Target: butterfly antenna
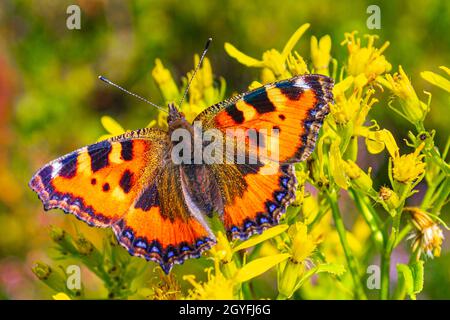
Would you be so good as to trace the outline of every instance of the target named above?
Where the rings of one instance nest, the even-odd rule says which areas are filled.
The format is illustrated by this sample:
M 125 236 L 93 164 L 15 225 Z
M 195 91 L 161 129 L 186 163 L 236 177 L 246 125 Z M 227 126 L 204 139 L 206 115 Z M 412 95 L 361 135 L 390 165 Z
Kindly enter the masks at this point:
M 157 105 L 138 95 L 129 91 L 118 85 L 114 83 L 108 79 L 102 76 L 99 76 L 98 78 L 106 83 L 115 87 L 120 90 L 145 102 L 155 107 L 161 111 L 168 113 L 169 112 L 165 109 Z
M 185 99 L 189 90 L 191 84 L 197 72 L 200 67 L 205 56 L 208 50 L 209 46 L 212 41 L 212 38 L 208 38 L 207 42 L 206 42 L 204 50 L 200 58 L 199 62 L 193 72 L 192 77 L 191 77 L 185 90 L 182 98 L 179 103 L 180 108 L 181 106 L 181 105 Z

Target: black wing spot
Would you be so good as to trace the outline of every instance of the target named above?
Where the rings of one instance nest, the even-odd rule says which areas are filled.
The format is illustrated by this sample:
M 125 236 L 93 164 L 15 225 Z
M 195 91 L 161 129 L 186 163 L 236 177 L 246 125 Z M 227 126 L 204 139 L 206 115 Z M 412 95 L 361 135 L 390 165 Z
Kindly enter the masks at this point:
M 128 140 L 120 142 L 121 144 L 121 158 L 126 161 L 129 161 L 133 159 L 133 141 L 131 140 Z
M 58 173 L 59 176 L 66 178 L 71 178 L 75 176 L 77 169 L 78 158 L 78 154 L 77 153 L 73 153 L 68 155 L 68 156 L 61 160 L 61 164 L 62 166 Z
M 143 210 L 144 211 L 149 211 L 151 207 L 160 205 L 159 204 L 158 194 L 155 183 L 153 184 L 145 189 L 145 190 L 141 195 L 135 205 L 135 208 L 139 208 Z
M 104 183 L 102 187 L 103 191 L 106 192 L 110 190 L 110 186 L 109 183 Z
M 111 143 L 108 141 L 103 141 L 96 144 L 89 146 L 88 147 L 88 153 L 91 159 L 91 167 L 93 172 L 95 172 L 109 165 L 109 161 L 108 157 L 112 149 Z
M 248 104 L 252 106 L 258 113 L 258 114 L 262 114 L 275 111 L 277 109 L 276 108 L 268 97 L 266 88 L 262 87 L 244 96 L 244 101 Z
M 127 193 L 131 190 L 132 184 L 133 173 L 131 171 L 127 170 L 126 169 L 122 176 L 119 183 L 120 187 L 122 188 L 125 193 Z
M 235 104 L 233 104 L 226 109 L 227 114 L 238 124 L 242 124 L 244 121 L 244 115 L 242 111 L 238 109 L 237 108 Z

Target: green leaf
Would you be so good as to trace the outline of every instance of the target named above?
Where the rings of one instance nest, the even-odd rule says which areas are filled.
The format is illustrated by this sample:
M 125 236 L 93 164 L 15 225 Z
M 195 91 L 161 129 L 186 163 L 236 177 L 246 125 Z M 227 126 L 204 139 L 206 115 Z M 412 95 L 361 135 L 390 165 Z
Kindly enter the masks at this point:
M 424 261 L 420 260 L 411 264 L 410 266 L 412 273 L 414 281 L 414 286 L 413 284 L 414 289 L 414 293 L 419 293 L 423 290 L 424 278 Z
M 414 282 L 411 270 L 408 265 L 402 264 L 397 264 L 396 268 L 397 268 L 398 277 L 399 285 L 402 285 L 405 289 L 407 294 L 411 296 L 412 299 L 416 299 L 413 295 Z
M 278 264 L 290 257 L 290 254 L 277 254 L 279 255 L 270 256 L 262 258 L 257 259 L 250 262 L 243 266 L 237 273 L 235 277 L 236 281 L 241 283 L 247 281 L 256 277 L 267 271 Z
M 324 272 L 339 276 L 341 276 L 346 270 L 343 264 L 329 263 L 327 264 L 320 264 L 317 268 L 316 272 L 314 273 L 320 273 Z
M 397 269 L 399 282 L 399 286 L 403 286 L 406 292 L 410 297 L 411 299 L 416 300 L 416 294 L 420 293 L 423 289 L 424 275 L 423 261 L 416 261 L 410 265 L 402 264 L 397 264 Z
M 303 284 L 306 281 L 310 278 L 315 274 L 322 273 L 328 273 L 336 276 L 340 276 L 346 271 L 345 267 L 341 264 L 331 263 L 327 263 L 325 264 L 321 264 L 313 268 L 306 273 L 304 275 L 300 281 L 299 281 L 294 290 L 295 291 L 297 291 Z
M 264 241 L 274 237 L 282 233 L 287 230 L 289 226 L 285 224 L 281 224 L 277 226 L 269 229 L 260 235 L 253 237 L 248 240 L 243 242 L 237 246 L 233 249 L 233 253 L 247 248 L 252 247 Z

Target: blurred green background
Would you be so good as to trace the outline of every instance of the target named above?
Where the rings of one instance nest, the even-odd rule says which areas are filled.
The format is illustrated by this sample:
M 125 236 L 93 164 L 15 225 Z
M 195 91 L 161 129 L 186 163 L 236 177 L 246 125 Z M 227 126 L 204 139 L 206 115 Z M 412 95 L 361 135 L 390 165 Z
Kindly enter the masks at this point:
M 344 32 L 374 33 L 380 36 L 379 47 L 385 40 L 391 43 L 385 54 L 395 70 L 400 63 L 410 77 L 420 97 L 425 101 L 423 89 L 433 93 L 432 110 L 427 120 L 427 127 L 437 129 L 437 144 L 442 146 L 449 135 L 449 99 L 445 92 L 426 83 L 420 76 L 421 70 L 437 71 L 442 64 L 449 67 L 450 39 L 450 2 L 425 0 L 405 1 L 242 1 L 142 1 L 81 0 L 63 1 L 5 1 L 0 3 L 0 298 L 9 299 L 50 298 L 48 289 L 35 278 L 30 269 L 35 260 L 51 261 L 47 254 L 51 244 L 47 231 L 50 224 L 86 230 L 85 225 L 55 210 L 44 215 L 41 203 L 26 185 L 35 170 L 56 157 L 93 142 L 104 132 L 99 120 L 102 115 L 111 115 L 129 130 L 145 126 L 157 112 L 148 106 L 97 80 L 100 74 L 158 104 L 165 103 L 150 74 L 156 58 L 160 58 L 178 80 L 193 67 L 193 55 L 201 51 L 207 38 L 214 37 L 209 54 L 215 76 L 224 76 L 227 82 L 227 96 L 244 90 L 258 76 L 258 70 L 246 68 L 227 56 L 223 48 L 224 42 L 229 42 L 251 56 L 260 57 L 263 51 L 272 48 L 281 49 L 292 33 L 306 21 L 312 25 L 295 49 L 309 61 L 309 37 L 330 34 L 333 42 L 332 55 L 340 62 L 346 55 L 346 49 L 340 45 Z M 425 289 L 420 298 L 450 298 L 450 253 L 446 244 L 442 257 L 426 264 Z M 409 125 L 389 111 L 385 98 L 374 111 L 374 117 L 398 137 L 406 137 Z M 66 26 L 67 8 L 71 3 L 81 6 L 81 30 L 69 30 Z M 372 3 L 381 7 L 381 30 L 368 30 L 366 9 Z

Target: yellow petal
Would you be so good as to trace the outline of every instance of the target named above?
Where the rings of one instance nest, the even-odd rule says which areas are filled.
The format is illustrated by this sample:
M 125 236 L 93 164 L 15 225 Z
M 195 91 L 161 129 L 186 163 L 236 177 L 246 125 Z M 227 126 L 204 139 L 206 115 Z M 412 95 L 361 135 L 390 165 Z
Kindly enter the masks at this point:
M 113 135 L 119 135 L 125 132 L 124 128 L 116 121 L 112 118 L 108 116 L 105 116 L 101 117 L 101 122 L 106 131 L 112 134 Z
M 157 121 L 155 120 L 151 120 L 146 127 L 149 128 L 150 128 L 154 127 L 157 123 Z
M 309 23 L 305 23 L 294 32 L 294 33 L 288 41 L 285 46 L 281 54 L 284 62 L 287 58 L 289 54 L 292 50 L 300 38 L 304 33 L 310 26 L 310 24 Z
M 281 224 L 277 226 L 269 229 L 264 232 L 260 235 L 253 237 L 248 240 L 243 242 L 237 246 L 233 249 L 233 253 L 247 248 L 252 247 L 266 240 L 274 237 L 280 234 L 286 230 L 288 229 L 288 225 L 284 224 Z
M 235 277 L 235 282 L 244 282 L 254 278 L 269 270 L 271 268 L 275 266 L 291 256 L 288 254 L 278 254 L 278 255 L 261 258 L 254 260 L 247 264 L 242 267 L 237 273 Z
M 249 90 L 252 90 L 263 86 L 262 85 L 261 83 L 257 81 L 253 81 L 249 86 L 249 88 L 248 86 Z
M 444 71 L 450 76 L 450 69 L 444 66 L 440 66 L 439 68 Z
M 343 95 L 345 91 L 349 89 L 352 84 L 353 84 L 354 78 L 353 76 L 348 76 L 348 77 L 339 82 L 334 86 L 333 91 L 334 96 L 338 97 Z
M 347 181 L 343 167 L 342 162 L 343 162 L 339 147 L 340 141 L 340 139 L 335 139 L 332 143 L 330 149 L 330 166 L 332 175 L 337 185 L 346 190 L 348 188 Z
M 225 50 L 228 54 L 230 56 L 235 59 L 240 63 L 246 66 L 251 67 L 261 67 L 264 65 L 263 61 L 258 60 L 247 55 L 238 50 L 238 49 L 231 44 L 226 42 L 224 45 Z
M 391 156 L 394 157 L 398 156 L 399 152 L 399 149 L 394 137 L 390 131 L 386 129 L 383 129 L 382 131 L 381 129 L 383 140 L 388 151 Z
M 56 300 L 71 300 L 69 296 L 66 294 L 61 292 L 59 293 L 58 293 L 52 296 L 53 299 Z
M 377 154 L 381 153 L 384 149 L 385 148 L 385 144 L 382 142 L 375 140 L 370 139 L 370 137 L 368 136 L 365 141 L 368 152 L 372 154 Z
M 450 92 L 450 81 L 447 79 L 433 72 L 429 71 L 423 71 L 425 72 L 421 72 L 421 76 L 426 80 L 432 84 L 441 88 L 447 91 L 448 92 Z
M 101 136 L 97 139 L 97 142 L 103 141 L 108 139 L 114 136 L 114 135 L 109 134 L 105 134 Z
M 324 35 L 319 41 L 319 47 L 322 51 L 329 52 L 331 49 L 331 37 L 328 35 Z

